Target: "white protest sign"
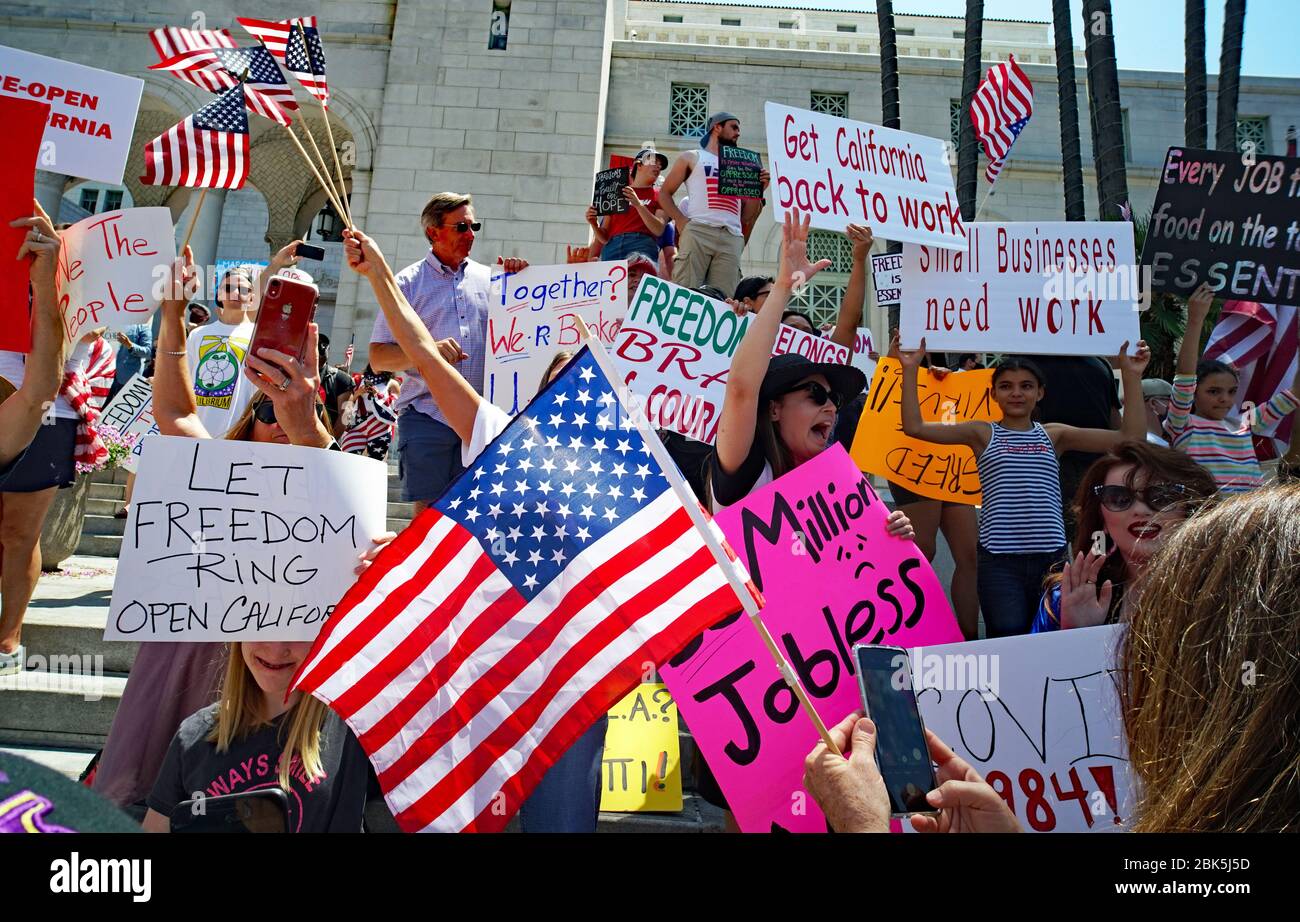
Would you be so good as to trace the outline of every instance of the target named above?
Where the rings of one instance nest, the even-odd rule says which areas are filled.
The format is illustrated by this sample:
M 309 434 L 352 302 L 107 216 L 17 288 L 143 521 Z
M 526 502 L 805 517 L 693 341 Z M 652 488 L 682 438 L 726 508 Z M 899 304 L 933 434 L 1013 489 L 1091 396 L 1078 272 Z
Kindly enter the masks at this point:
M 520 273 L 495 273 L 492 278 L 492 297 L 488 319 L 488 349 L 485 368 L 485 394 L 490 402 L 513 415 L 529 402 L 541 386 L 541 378 L 558 351 L 581 349 L 582 339 L 576 318 L 580 317 L 603 344 L 612 346 L 627 307 L 627 261 L 622 260 L 547 266 L 531 266 Z
M 870 225 L 876 237 L 953 248 L 963 245 L 965 232 L 943 140 L 768 102 L 765 109 L 769 164 L 775 196 L 774 219 L 781 224 L 788 209 L 811 214 L 812 227 L 843 231 L 849 224 Z
M 617 335 L 613 358 L 631 392 L 643 401 L 648 419 L 654 427 L 674 431 L 702 442 L 714 442 L 728 373 L 735 349 L 753 320 L 753 315 L 738 316 L 729 305 L 657 277 L 645 275 Z M 851 357 L 848 348 L 781 324 L 772 354 L 799 353 L 816 362 L 848 363 Z
M 353 582 L 358 558 L 386 528 L 387 467 L 381 462 L 353 454 L 286 445 L 159 435 L 146 439 L 125 531 L 104 639 L 148 641 L 312 640 Z
M 910 649 L 913 688 L 925 724 L 988 781 L 1007 802 L 1026 831 L 1088 832 L 1119 830 L 1132 811 L 1135 798 L 1114 673 L 1122 626 L 1113 625 Z
M 137 473 L 145 438 L 160 433 L 153 414 L 153 398 L 151 382 L 137 371 L 119 391 L 104 409 L 100 418 L 100 425 L 111 427 L 124 435 L 136 434 L 140 437 L 132 451 L 121 464 L 128 472 Z
M 11 48 L 0 45 L 0 94 L 49 102 L 51 108 L 37 164 L 41 170 L 115 184 L 121 184 L 144 84 L 144 80 Z
M 873 378 L 877 362 L 871 355 L 876 349 L 870 328 L 860 328 L 856 331 L 852 359 L 852 364 L 864 372 L 867 378 L 868 385 Z
M 85 331 L 103 326 L 114 332 L 147 321 L 160 304 L 176 253 L 170 209 L 163 207 L 123 209 L 90 216 L 65 230 L 55 278 L 59 289 L 60 307 L 68 340 L 74 344 Z
M 870 256 L 877 303 L 882 308 L 897 307 L 901 299 L 902 275 L 902 254 L 889 253 Z
M 900 344 L 903 349 L 916 349 L 924 336 L 931 351 L 1007 352 L 1071 355 L 1115 355 L 1126 340 L 1134 350 L 1139 339 L 1138 278 L 1132 225 L 1127 222 L 1000 223 L 969 224 L 967 245 L 956 252 L 918 244 L 903 247 L 903 287 L 900 315 Z

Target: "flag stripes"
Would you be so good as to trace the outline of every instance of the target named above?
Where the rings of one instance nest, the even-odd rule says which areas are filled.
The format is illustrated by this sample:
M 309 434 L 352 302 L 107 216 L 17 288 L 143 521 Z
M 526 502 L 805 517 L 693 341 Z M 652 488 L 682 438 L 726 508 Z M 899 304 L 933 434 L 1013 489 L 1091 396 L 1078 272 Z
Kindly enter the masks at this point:
M 995 65 L 990 69 L 972 97 L 970 114 L 978 139 L 983 146 L 989 162 L 986 168 L 986 178 L 990 184 L 995 182 L 1009 155 L 1011 149 L 1033 112 L 1033 89 L 1030 81 L 1012 55 L 1008 55 L 1008 62 Z

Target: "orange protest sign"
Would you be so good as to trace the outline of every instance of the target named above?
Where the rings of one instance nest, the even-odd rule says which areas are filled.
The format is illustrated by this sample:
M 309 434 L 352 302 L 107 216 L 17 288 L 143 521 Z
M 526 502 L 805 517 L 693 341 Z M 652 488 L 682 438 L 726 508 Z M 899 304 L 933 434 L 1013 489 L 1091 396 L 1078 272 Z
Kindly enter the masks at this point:
M 980 506 L 982 499 L 974 453 L 966 446 L 937 444 L 905 436 L 901 428 L 902 368 L 897 359 L 882 357 L 877 365 L 850 454 L 861 470 L 884 477 L 920 496 Z M 950 373 L 941 380 L 923 367 L 918 374 L 918 394 L 923 419 L 928 422 L 997 421 L 1002 413 L 991 397 L 992 369 Z

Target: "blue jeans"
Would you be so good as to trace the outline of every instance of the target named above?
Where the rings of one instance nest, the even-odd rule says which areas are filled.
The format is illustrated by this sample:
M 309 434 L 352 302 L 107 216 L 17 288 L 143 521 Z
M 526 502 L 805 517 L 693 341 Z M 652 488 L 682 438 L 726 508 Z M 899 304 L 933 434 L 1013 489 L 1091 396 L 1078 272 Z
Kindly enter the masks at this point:
M 461 441 L 449 426 L 409 407 L 399 415 L 397 430 L 397 443 L 403 500 L 407 502 L 422 501 L 428 503 L 434 503 L 464 468 L 461 462 Z
M 600 797 L 599 782 L 608 717 L 603 714 L 546 773 L 519 811 L 521 831 L 525 833 L 570 832 L 591 833 L 596 831 Z
M 1065 546 L 1053 552 L 1021 554 L 996 554 L 979 545 L 978 550 L 978 595 L 987 638 L 1004 637 L 1028 633 L 1044 590 L 1043 583 L 1051 567 L 1066 558 Z
M 657 264 L 659 251 L 658 243 L 656 239 L 645 234 L 639 233 L 626 233 L 615 236 L 608 241 L 601 250 L 600 257 L 601 261 L 612 261 L 624 259 L 635 252 L 642 253 Z

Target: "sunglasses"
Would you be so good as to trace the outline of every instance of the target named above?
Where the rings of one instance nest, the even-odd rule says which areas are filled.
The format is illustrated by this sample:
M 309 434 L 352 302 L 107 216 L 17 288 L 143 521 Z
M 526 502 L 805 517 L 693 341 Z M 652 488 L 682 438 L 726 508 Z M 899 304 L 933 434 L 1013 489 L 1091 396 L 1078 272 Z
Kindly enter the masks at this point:
M 1114 513 L 1129 510 L 1139 496 L 1147 506 L 1155 511 L 1162 511 L 1185 499 L 1187 491 L 1185 485 L 1177 483 L 1154 484 L 1138 491 L 1125 485 L 1098 485 L 1093 488 L 1094 495 L 1098 496 L 1103 506 Z
M 481 222 L 466 222 L 462 221 L 450 226 L 459 233 L 463 234 L 472 229 L 476 233 L 481 230 L 483 226 Z
M 254 406 L 254 415 L 257 420 L 268 425 L 272 425 L 278 422 L 274 404 L 270 399 L 261 399 Z M 325 405 L 317 401 L 315 407 L 317 415 L 323 420 L 325 412 Z
M 829 390 L 817 381 L 807 381 L 791 388 L 784 393 L 793 393 L 806 390 L 810 398 L 816 405 L 821 406 L 828 401 L 832 402 L 837 412 L 843 407 L 844 399 L 842 395 L 835 391 Z

